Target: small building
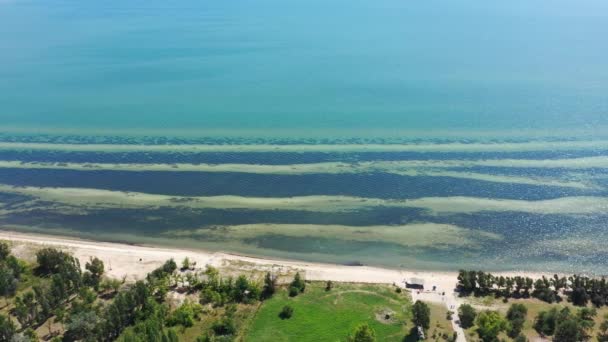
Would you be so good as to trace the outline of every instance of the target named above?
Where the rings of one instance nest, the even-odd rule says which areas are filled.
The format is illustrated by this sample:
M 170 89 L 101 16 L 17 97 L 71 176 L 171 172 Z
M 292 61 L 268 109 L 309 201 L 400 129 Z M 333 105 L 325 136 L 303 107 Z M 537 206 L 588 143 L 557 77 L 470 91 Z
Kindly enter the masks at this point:
M 412 289 L 423 290 L 424 290 L 424 280 L 420 278 L 410 278 L 410 279 L 406 281 L 406 288 Z

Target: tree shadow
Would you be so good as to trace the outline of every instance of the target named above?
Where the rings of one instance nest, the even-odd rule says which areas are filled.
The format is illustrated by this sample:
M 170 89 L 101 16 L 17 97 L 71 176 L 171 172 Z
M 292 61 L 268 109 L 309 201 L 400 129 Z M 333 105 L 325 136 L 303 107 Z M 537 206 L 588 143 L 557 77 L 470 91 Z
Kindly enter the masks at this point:
M 415 342 L 419 341 L 418 332 L 417 333 L 417 329 L 415 326 L 411 328 L 408 334 L 409 335 L 404 336 L 404 337 L 402 340 L 402 342 Z

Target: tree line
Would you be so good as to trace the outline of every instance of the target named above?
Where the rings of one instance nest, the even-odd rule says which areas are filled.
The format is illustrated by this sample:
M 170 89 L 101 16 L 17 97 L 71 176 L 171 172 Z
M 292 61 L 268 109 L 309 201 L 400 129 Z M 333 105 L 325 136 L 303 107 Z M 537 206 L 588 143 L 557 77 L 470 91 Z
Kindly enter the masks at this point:
M 498 276 L 486 272 L 461 270 L 458 275 L 457 289 L 461 296 L 473 295 L 478 296 L 494 295 L 505 299 L 512 298 L 526 298 L 533 297 L 549 303 L 561 302 L 564 297 L 577 306 L 586 306 L 589 302 L 598 308 L 608 304 L 608 283 L 606 278 L 594 278 L 577 275 L 566 277 L 555 275 L 549 278 L 544 276 L 535 280 L 529 277 L 516 276 L 512 277 L 502 275 Z

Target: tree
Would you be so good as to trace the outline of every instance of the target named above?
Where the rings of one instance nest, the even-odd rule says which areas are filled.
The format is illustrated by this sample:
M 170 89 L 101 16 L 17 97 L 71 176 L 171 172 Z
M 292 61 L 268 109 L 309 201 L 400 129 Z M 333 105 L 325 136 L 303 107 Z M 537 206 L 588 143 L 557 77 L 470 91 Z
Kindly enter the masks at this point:
M 0 315 L 0 342 L 7 342 L 11 341 L 11 340 L 14 335 L 16 331 L 16 329 L 13 323 L 9 317 L 2 315 Z
M 557 309 L 554 307 L 547 311 L 540 311 L 535 320 L 534 329 L 540 334 L 546 336 L 551 336 L 554 334 L 557 323 L 557 319 L 558 313 Z
M 64 330 L 64 322 L 66 313 L 65 308 L 59 307 L 61 308 L 57 308 L 54 312 L 55 317 L 54 320 L 55 322 L 60 324 L 62 330 Z
M 181 269 L 182 271 L 189 270 L 191 266 L 191 263 L 188 257 L 185 257 L 182 262 L 182 266 Z
M 7 243 L 3 241 L 1 242 L 0 243 L 0 261 L 4 261 L 10 254 L 11 253 L 11 249 L 8 243 Z
M 262 299 L 267 299 L 271 297 L 272 297 L 275 292 L 276 288 L 276 278 L 272 276 L 270 272 L 267 272 L 264 279 L 264 284 L 262 292 Z
M 376 340 L 376 335 L 374 330 L 366 324 L 364 324 L 357 327 L 354 332 L 353 335 L 349 336 L 347 340 L 349 342 L 375 342 Z
M 589 298 L 589 296 L 585 288 L 583 287 L 577 287 L 572 290 L 570 297 L 573 304 L 577 306 L 586 306 L 588 302 Z
M 95 333 L 95 329 L 99 322 L 99 318 L 95 312 L 91 311 L 87 311 L 76 314 L 70 317 L 66 328 L 67 328 L 64 336 L 64 340 L 70 341 L 74 341 L 81 340 L 86 338 L 90 339 Z
M 553 339 L 554 342 L 578 342 L 584 339 L 581 333 L 582 328 L 577 320 L 570 318 L 568 320 L 562 321 L 556 326 L 555 333 Z
M 0 264 L 0 296 L 6 298 L 10 297 L 14 295 L 16 291 L 18 283 L 18 280 L 15 278 L 13 270 L 9 268 L 2 264 Z
M 527 307 L 522 304 L 512 304 L 507 313 L 507 318 L 509 325 L 507 331 L 509 337 L 514 338 L 519 335 L 523 329 L 527 314 Z
M 333 284 L 331 280 L 329 281 L 327 281 L 325 289 L 325 291 L 331 291 L 331 290 L 333 286 Z M 400 289 L 399 286 L 397 289 L 401 290 Z
M 506 321 L 502 318 L 498 312 L 494 311 L 483 311 L 479 313 L 476 322 L 477 328 L 477 332 L 482 341 L 487 342 L 491 342 L 498 341 L 498 334 L 506 329 Z
M 467 304 L 461 304 L 458 310 L 458 315 L 460 319 L 460 324 L 462 328 L 467 329 L 473 326 L 477 315 L 476 311 L 471 305 Z
M 187 301 L 167 317 L 167 325 L 170 326 L 181 325 L 184 327 L 189 327 L 193 326 L 195 319 L 199 319 L 199 317 L 202 312 L 202 307 L 198 304 Z
M 14 311 L 18 321 L 23 327 L 28 326 L 34 322 L 36 318 L 37 308 L 35 301 L 35 296 L 32 291 L 28 291 L 21 296 L 18 296 L 15 300 L 15 307 Z
M 412 320 L 415 326 L 421 326 L 424 330 L 428 330 L 430 327 L 430 310 L 429 306 L 425 303 L 421 301 L 417 300 L 413 306 L 413 318 Z
M 598 341 L 599 342 L 608 342 L 608 314 L 603 318 L 605 319 L 600 325 L 597 337 Z
M 299 292 L 304 292 L 306 285 L 304 281 L 305 280 L 302 280 L 300 275 L 299 272 L 297 272 L 293 280 L 290 285 L 290 286 L 299 290 Z
M 97 292 L 99 289 L 99 284 L 104 273 L 104 265 L 103 261 L 95 257 L 90 259 L 85 265 L 85 269 L 91 273 L 86 276 L 91 280 L 86 285 L 92 286 Z
M 283 307 L 283 308 L 279 314 L 279 317 L 282 319 L 288 319 L 292 317 L 294 309 L 291 306 L 287 305 Z

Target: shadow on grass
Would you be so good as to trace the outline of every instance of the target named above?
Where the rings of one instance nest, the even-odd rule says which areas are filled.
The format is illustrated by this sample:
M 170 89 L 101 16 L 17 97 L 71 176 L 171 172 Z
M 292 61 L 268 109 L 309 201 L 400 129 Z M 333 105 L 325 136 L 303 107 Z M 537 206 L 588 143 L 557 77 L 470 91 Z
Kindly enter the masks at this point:
M 402 342 L 415 342 L 419 341 L 419 339 L 416 327 L 412 327 L 409 332 L 409 334 L 405 336 L 402 340 Z

